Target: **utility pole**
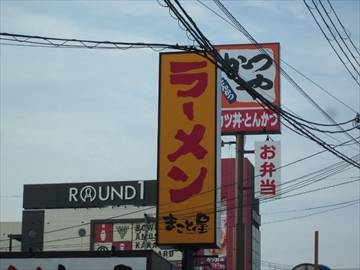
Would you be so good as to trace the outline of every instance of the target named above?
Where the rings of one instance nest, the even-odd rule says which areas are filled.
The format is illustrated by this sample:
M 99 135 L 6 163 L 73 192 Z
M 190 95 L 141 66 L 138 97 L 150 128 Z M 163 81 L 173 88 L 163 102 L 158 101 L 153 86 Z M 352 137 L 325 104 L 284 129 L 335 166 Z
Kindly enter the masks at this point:
M 148 246 L 148 225 L 149 223 L 148 216 L 145 212 L 144 215 L 144 219 L 145 223 L 144 226 L 145 224 L 144 233 L 144 250 L 147 250 Z
M 244 156 L 244 144 L 245 136 L 242 134 L 237 134 L 236 137 L 236 181 L 237 185 L 236 192 L 237 203 L 236 205 L 237 211 L 236 220 L 235 243 L 234 261 L 235 267 L 234 265 L 234 270 L 245 270 L 244 249 L 244 235 L 243 212 L 243 178 Z
M 182 270 L 194 270 L 195 263 L 194 260 L 194 251 L 193 249 L 189 247 L 190 248 L 184 248 L 183 252 L 182 265 Z
M 314 248 L 314 270 L 319 270 L 318 256 L 319 252 L 318 254 L 319 240 L 319 232 L 317 231 L 315 231 L 315 235 Z
M 11 234 L 8 235 L 9 239 L 9 252 L 12 252 L 12 243 L 13 235 Z

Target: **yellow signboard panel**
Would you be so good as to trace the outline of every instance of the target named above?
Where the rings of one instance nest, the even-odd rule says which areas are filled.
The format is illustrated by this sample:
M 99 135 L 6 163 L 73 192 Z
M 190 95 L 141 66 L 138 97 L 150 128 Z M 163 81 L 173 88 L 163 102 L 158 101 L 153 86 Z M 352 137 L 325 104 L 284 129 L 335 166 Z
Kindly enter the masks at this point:
M 158 142 L 158 167 L 157 244 L 172 246 L 186 245 L 205 246 L 216 246 L 218 238 L 217 230 L 220 225 L 216 209 L 216 203 L 220 201 L 219 181 L 220 167 L 220 112 L 219 95 L 216 90 L 216 66 L 205 58 L 196 53 L 160 53 L 159 119 Z

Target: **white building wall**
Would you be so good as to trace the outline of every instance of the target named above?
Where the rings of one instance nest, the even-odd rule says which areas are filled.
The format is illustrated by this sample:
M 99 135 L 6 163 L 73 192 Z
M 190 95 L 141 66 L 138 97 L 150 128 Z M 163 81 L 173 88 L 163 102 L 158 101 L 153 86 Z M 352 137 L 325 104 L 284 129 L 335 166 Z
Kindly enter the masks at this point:
M 156 216 L 156 207 L 146 206 L 147 207 L 122 206 L 118 207 L 96 208 L 63 209 L 45 209 L 44 226 L 44 251 L 48 251 L 55 250 L 59 251 L 66 250 L 90 250 L 91 228 L 91 220 L 110 219 L 143 219 L 145 214 L 152 216 Z M 85 229 L 86 233 L 84 237 L 79 237 L 79 229 Z
M 10 240 L 8 236 L 10 234 L 21 234 L 22 226 L 21 228 L 22 224 L 21 222 L 1 222 L 0 225 L 0 250 L 1 252 L 5 252 L 9 251 L 9 248 Z M 12 251 L 20 251 L 21 249 L 21 243 L 14 239 L 13 238 L 12 245 Z

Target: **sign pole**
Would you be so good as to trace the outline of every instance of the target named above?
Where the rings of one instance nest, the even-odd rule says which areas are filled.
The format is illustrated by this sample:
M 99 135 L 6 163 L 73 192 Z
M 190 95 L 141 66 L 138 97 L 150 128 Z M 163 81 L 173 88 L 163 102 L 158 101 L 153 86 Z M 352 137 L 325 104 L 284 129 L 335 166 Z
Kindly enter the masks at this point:
M 9 252 L 12 252 L 12 243 L 13 235 L 11 234 L 8 235 L 9 239 Z
M 235 237 L 236 235 L 235 244 L 235 251 L 234 255 L 235 261 L 235 268 L 233 269 L 240 270 L 245 270 L 244 251 L 244 236 L 243 213 L 243 177 L 244 155 L 244 144 L 245 136 L 242 134 L 236 134 L 236 174 L 237 190 L 236 194 L 237 200 L 237 215 L 236 230 Z
M 182 265 L 182 270 L 194 270 L 194 250 L 190 248 L 184 248 L 183 252 Z
M 315 244 L 314 249 L 314 270 L 318 270 L 319 269 L 318 260 L 318 255 L 319 233 L 318 231 L 315 231 L 315 241 L 314 246 Z

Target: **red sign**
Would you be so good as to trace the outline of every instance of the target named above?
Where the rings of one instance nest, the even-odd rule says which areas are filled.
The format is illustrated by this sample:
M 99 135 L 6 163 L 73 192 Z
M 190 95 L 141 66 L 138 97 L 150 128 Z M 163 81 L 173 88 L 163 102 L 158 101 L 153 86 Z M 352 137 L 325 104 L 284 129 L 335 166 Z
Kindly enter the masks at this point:
M 221 159 L 221 196 L 222 200 L 221 213 L 221 225 L 222 231 L 219 249 L 210 249 L 204 250 L 204 253 L 198 255 L 204 255 L 205 257 L 204 269 L 208 270 L 223 269 L 232 270 L 233 268 L 234 251 L 235 245 L 233 237 L 236 227 L 236 213 L 237 209 L 236 202 L 237 197 L 235 193 L 236 188 L 235 173 L 235 167 L 236 163 L 235 159 Z M 253 192 L 251 188 L 251 184 L 253 177 L 253 167 L 249 160 L 245 158 L 244 161 L 244 167 L 243 184 L 244 188 L 243 193 L 243 221 L 245 233 L 245 237 L 244 241 L 245 245 L 244 253 L 246 269 L 251 269 L 252 263 L 252 253 L 255 249 L 260 253 L 260 245 L 256 247 L 252 245 L 252 240 L 253 228 L 252 224 L 253 200 Z
M 112 223 L 104 223 L 102 224 L 96 224 L 94 228 L 94 238 L 95 242 L 103 243 L 110 242 L 112 241 L 113 237 L 113 227 Z
M 245 45 L 221 45 L 216 47 L 229 66 L 256 91 L 277 107 L 280 107 L 279 45 L 278 43 L 269 43 L 271 44 Z M 280 117 L 278 113 L 264 107 L 250 96 L 247 91 L 230 78 L 223 72 L 219 72 L 218 77 L 218 89 L 222 94 L 221 130 L 223 134 L 233 134 L 237 133 L 250 134 L 273 133 L 280 133 Z M 259 46 L 264 50 L 260 50 Z

